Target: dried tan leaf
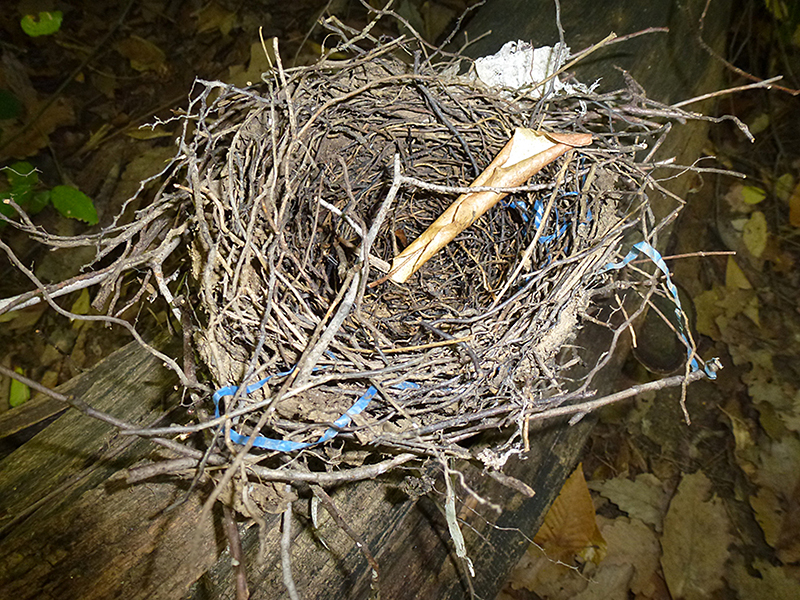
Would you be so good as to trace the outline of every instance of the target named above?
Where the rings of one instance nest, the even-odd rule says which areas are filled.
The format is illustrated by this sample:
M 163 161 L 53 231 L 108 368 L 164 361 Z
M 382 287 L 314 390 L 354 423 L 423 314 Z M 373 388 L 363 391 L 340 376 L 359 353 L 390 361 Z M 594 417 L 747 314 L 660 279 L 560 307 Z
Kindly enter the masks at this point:
M 591 143 L 591 134 L 544 134 L 528 129 L 518 128 L 512 138 L 484 171 L 471 183 L 471 187 L 481 186 L 498 187 L 515 187 L 523 184 L 537 172 L 573 147 L 585 146 Z M 394 258 L 390 275 L 392 281 L 403 283 L 437 252 L 508 194 L 491 192 L 477 192 L 459 196 L 426 231 Z
M 654 583 L 659 567 L 659 562 L 661 551 L 658 540 L 654 531 L 640 520 L 621 517 L 613 520 L 609 520 L 598 517 L 601 532 L 608 543 L 608 552 L 606 557 L 599 567 L 598 574 L 605 569 L 617 565 L 629 565 L 633 567 L 633 572 L 629 582 L 629 589 L 635 594 L 651 598 L 657 589 Z
M 729 556 L 728 547 L 732 540 L 728 531 L 729 523 L 722 501 L 711 494 L 711 483 L 701 471 L 694 474 L 684 476 L 672 501 L 664 521 L 664 531 L 661 542 L 663 553 L 661 560 L 664 576 L 673 599 L 704 600 L 712 596 L 713 592 L 723 586 L 722 579 L 725 563 Z
M 756 258 L 760 258 L 766 249 L 769 236 L 768 225 L 764 213 L 760 211 L 754 211 L 746 223 L 743 230 L 743 242 L 750 253 Z
M 116 43 L 114 47 L 119 53 L 129 60 L 132 68 L 140 72 L 149 71 L 154 71 L 160 74 L 165 74 L 167 70 L 166 59 L 165 53 L 155 44 L 147 40 L 136 35 L 132 35 L 127 38 Z
M 774 566 L 763 560 L 756 560 L 753 566 L 757 569 L 761 577 L 751 575 L 744 563 L 743 559 L 737 555 L 737 559 L 730 564 L 727 570 L 726 579 L 730 585 L 736 592 L 741 600 L 785 600 L 800 598 L 800 582 L 791 578 L 784 568 Z
M 608 499 L 631 517 L 642 521 L 653 526 L 656 531 L 661 531 L 663 518 L 666 511 L 669 499 L 663 488 L 662 482 L 652 474 L 645 473 L 637 476 L 635 482 L 625 478 L 617 478 L 599 482 L 593 482 L 588 486 Z
M 605 551 L 605 541 L 599 531 L 595 517 L 594 505 L 580 464 L 565 483 L 556 499 L 553 503 L 534 539 L 544 550 L 551 559 L 571 563 L 576 555 L 588 549 L 596 549 L 592 561 L 598 563 Z

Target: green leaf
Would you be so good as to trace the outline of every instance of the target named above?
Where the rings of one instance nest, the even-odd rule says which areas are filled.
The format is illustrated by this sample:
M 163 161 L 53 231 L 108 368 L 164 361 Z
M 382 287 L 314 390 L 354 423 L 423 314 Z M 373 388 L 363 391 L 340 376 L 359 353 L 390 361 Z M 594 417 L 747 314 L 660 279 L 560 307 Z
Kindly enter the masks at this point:
M 773 188 L 777 198 L 784 202 L 788 202 L 795 187 L 795 183 L 793 175 L 791 173 L 787 172 L 776 179 Z
M 32 216 L 37 214 L 50 204 L 51 200 L 51 192 L 48 190 L 33 193 L 26 208 L 28 214 Z
M 14 201 L 22 210 L 27 210 L 28 206 L 33 195 L 32 188 L 22 187 L 13 189 L 9 192 L 0 193 L 0 203 L 2 203 L 2 208 L 0 208 L 0 212 L 6 216 L 12 218 L 18 217 L 18 213 L 8 201 L 10 199 Z
M 22 404 L 30 398 L 30 388 L 25 384 L 20 382 L 12 378 L 9 393 L 9 406 L 12 408 L 16 407 Z M 18 374 L 23 375 L 24 371 L 19 367 L 15 368 L 15 370 Z
M 788 20 L 789 14 L 789 10 L 785 0 L 765 0 L 765 5 L 774 18 L 780 21 Z
M 0 195 L 0 200 L 6 200 L 10 197 L 21 209 L 27 209 L 27 206 L 32 199 L 34 187 L 38 182 L 38 174 L 33 166 L 28 161 L 21 161 L 4 168 L 5 173 L 11 188 L 8 192 Z M 16 217 L 18 213 L 6 202 L 2 211 L 4 215 L 11 217 Z
M 765 113 L 761 113 L 754 117 L 751 121 L 747 123 L 749 129 L 752 135 L 757 135 L 765 131 L 770 125 L 770 116 Z
M 745 204 L 754 205 L 763 201 L 766 197 L 766 191 L 760 188 L 753 186 L 744 186 L 742 189 L 742 197 Z
M 34 166 L 30 163 L 26 161 L 19 161 L 9 166 L 4 167 L 8 181 L 12 188 L 25 187 L 32 187 L 39 181 L 38 174 Z
M 63 15 L 61 11 L 44 12 L 39 12 L 38 18 L 34 15 L 27 15 L 23 17 L 20 23 L 23 30 L 29 37 L 36 37 L 54 34 L 60 29 L 63 19 Z
M 65 217 L 72 218 L 94 225 L 98 223 L 98 217 L 92 200 L 82 192 L 71 186 L 60 185 L 55 187 L 51 190 L 51 200 L 54 207 Z
M 12 93 L 8 90 L 4 89 L 0 89 L 0 120 L 14 119 L 20 114 L 22 105 L 19 99 Z
M 14 311 L 9 311 L 0 315 L 0 323 L 6 323 L 12 321 L 21 315 L 21 311 L 18 310 Z
M 88 289 L 83 289 L 78 297 L 75 301 L 70 309 L 71 312 L 77 315 L 84 315 L 88 314 L 91 307 L 90 298 Z M 72 329 L 79 329 L 87 325 L 91 322 L 79 319 L 72 319 Z
M 79 315 L 84 315 L 88 314 L 91 306 L 89 293 L 88 289 L 84 288 L 81 292 L 78 297 L 73 303 L 71 307 L 70 312 Z

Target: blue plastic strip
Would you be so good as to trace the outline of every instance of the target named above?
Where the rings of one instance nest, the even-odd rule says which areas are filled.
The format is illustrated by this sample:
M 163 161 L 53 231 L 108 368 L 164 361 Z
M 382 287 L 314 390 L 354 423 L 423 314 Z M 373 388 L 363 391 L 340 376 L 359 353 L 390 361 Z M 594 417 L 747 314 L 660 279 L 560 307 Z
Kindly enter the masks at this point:
M 634 245 L 630 251 L 620 262 L 606 264 L 601 271 L 621 269 L 637 257 L 639 253 L 646 255 L 665 275 L 667 288 L 672 296 L 675 307 L 675 312 L 679 326 L 679 336 L 687 348 L 687 357 L 690 361 L 690 367 L 693 372 L 701 369 L 698 360 L 693 355 L 691 344 L 686 334 L 688 326 L 685 320 L 678 291 L 671 279 L 669 270 L 661 254 L 647 242 L 643 241 Z M 703 369 L 710 379 L 716 379 L 716 372 L 708 362 Z
M 286 453 L 314 446 L 328 441 L 337 435 L 340 430 L 350 425 L 352 417 L 362 412 L 376 396 L 378 391 L 374 386 L 370 386 L 366 392 L 342 415 L 335 421 L 332 427 L 328 428 L 316 442 L 298 442 L 269 438 L 259 435 L 254 438 L 253 446 L 256 447 Z M 235 386 L 226 386 L 217 390 L 212 397 L 215 407 L 215 418 L 220 418 L 220 409 L 219 405 L 222 398 L 235 395 L 239 388 Z M 247 386 L 245 394 L 249 394 L 261 388 L 272 378 L 290 375 L 294 368 L 287 371 L 268 376 L 253 384 Z M 241 445 L 245 445 L 251 436 L 239 433 L 231 426 L 230 437 L 232 442 Z M 411 382 L 402 382 L 391 386 L 396 389 L 415 389 L 420 386 Z M 233 423 L 236 423 L 237 419 L 232 419 Z
M 548 235 L 542 235 L 539 239 L 539 243 L 546 244 L 561 237 L 567 232 L 568 225 L 565 220 L 559 227 L 560 218 L 558 209 L 554 207 L 553 212 L 556 224 L 556 232 Z M 503 203 L 504 207 L 517 209 L 524 223 L 528 223 L 530 220 L 528 213 L 529 208 L 526 202 L 522 200 L 511 200 Z M 536 200 L 533 207 L 534 217 L 534 227 L 538 229 L 541 224 L 544 212 L 544 203 L 540 200 Z M 592 218 L 591 210 L 587 207 L 586 223 L 591 222 Z M 576 192 L 570 192 L 563 195 L 576 195 Z

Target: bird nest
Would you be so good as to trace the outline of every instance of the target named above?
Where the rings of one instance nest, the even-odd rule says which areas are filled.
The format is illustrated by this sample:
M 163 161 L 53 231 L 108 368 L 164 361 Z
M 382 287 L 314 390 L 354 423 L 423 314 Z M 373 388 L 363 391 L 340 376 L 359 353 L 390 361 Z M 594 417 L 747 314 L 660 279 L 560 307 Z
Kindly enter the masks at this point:
M 163 181 L 152 203 L 125 224 L 125 209 L 100 233 L 67 240 L 44 234 L 25 218 L 12 224 L 51 246 L 94 245 L 101 268 L 49 288 L 30 275 L 38 289 L 3 302 L 0 313 L 100 283 L 93 305 L 108 316 L 90 317 L 126 327 L 144 345 L 134 326 L 118 317 L 150 291 L 161 295 L 185 331 L 184 366 L 152 348 L 192 394 L 200 423 L 145 431 L 126 424 L 126 434 L 158 435 L 215 430 L 207 452 L 155 438 L 190 458 L 140 473 L 140 478 L 193 465 L 238 465 L 249 452 L 260 454 L 248 466 L 260 479 L 328 483 L 369 478 L 417 458 L 475 458 L 494 470 L 527 448 L 530 420 L 582 412 L 603 403 L 575 406 L 575 400 L 590 398 L 592 380 L 610 358 L 621 335 L 644 309 L 644 300 L 625 306 L 616 292 L 633 289 L 646 301 L 662 282 L 665 296 L 676 301 L 677 333 L 687 344 L 691 377 L 702 377 L 676 292 L 656 247 L 658 233 L 680 210 L 653 212 L 646 190 L 659 188 L 649 158 L 671 125 L 663 117 L 681 119 L 702 117 L 650 102 L 636 85 L 604 95 L 580 85 L 564 86 L 553 78 L 514 93 L 490 88 L 473 75 L 472 62 L 457 55 L 434 63 L 400 40 L 361 49 L 354 39 L 342 45 L 353 57 L 285 70 L 279 65 L 259 84 L 243 90 L 220 82 L 199 81 L 182 123 L 178 154 L 158 177 Z M 571 341 L 589 321 L 609 329 L 608 346 L 591 355 Z M 138 292 L 123 282 L 126 274 L 147 271 Z M 486 429 L 495 433 L 478 445 L 473 442 Z M 630 264 L 639 251 L 650 263 Z M 286 469 L 285 455 L 292 455 L 296 466 Z M 206 411 L 213 398 L 214 418 Z M 195 369 L 195 354 L 205 367 Z
M 191 232 L 191 280 L 196 295 L 194 344 L 215 387 L 215 408 L 233 450 L 243 444 L 271 452 L 298 452 L 312 462 L 315 457 L 340 470 L 362 465 L 368 456 L 470 456 L 470 443 L 483 429 L 502 431 L 480 455 L 488 465 L 524 448 L 527 419 L 585 394 L 598 366 L 576 382 L 567 367 L 583 359 L 580 349 L 570 344 L 583 322 L 597 321 L 611 291 L 628 284 L 612 281 L 610 265 L 626 240 L 653 240 L 664 222 L 655 222 L 645 189 L 654 182 L 635 156 L 645 138 L 664 130 L 626 113 L 629 91 L 600 96 L 581 86 L 543 101 L 540 94 L 520 93 L 516 97 L 488 88 L 473 77 L 456 75 L 461 60 L 408 64 L 403 43 L 391 43 L 352 58 L 288 70 L 278 68 L 259 85 L 246 90 L 203 80 L 186 117 L 195 133 L 184 145 L 179 172 L 186 174 L 187 221 Z M 472 180 L 501 200 L 401 282 L 397 282 L 398 257 L 451 207 Z M 580 134 L 582 141 L 513 186 L 479 178 L 521 129 L 555 144 L 566 134 Z M 619 331 L 631 321 L 623 319 L 614 326 Z

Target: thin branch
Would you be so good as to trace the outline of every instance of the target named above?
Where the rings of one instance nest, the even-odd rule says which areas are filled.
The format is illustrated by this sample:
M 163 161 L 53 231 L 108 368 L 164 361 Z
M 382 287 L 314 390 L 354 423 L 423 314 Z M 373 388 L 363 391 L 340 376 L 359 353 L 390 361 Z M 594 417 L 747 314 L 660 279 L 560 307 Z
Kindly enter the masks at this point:
M 174 360 L 146 343 L 142 337 L 130 323 L 118 318 L 106 316 L 80 315 L 62 309 L 52 298 L 36 275 L 22 264 L 10 248 L 0 239 L 0 249 L 4 250 L 13 264 L 32 281 L 49 305 L 58 313 L 70 319 L 86 321 L 96 321 L 120 325 L 129 331 L 134 338 L 145 350 L 165 363 L 179 378 L 184 387 L 206 389 L 205 387 L 189 380 L 180 367 Z
M 584 415 L 603 407 L 640 394 L 672 387 L 681 386 L 707 377 L 706 373 L 701 369 L 686 375 L 676 375 L 648 383 L 634 386 L 625 390 L 608 395 L 598 399 L 585 402 L 576 405 L 564 406 L 545 410 L 541 412 L 533 413 L 525 418 L 531 421 L 547 420 L 559 417 L 574 415 Z
M 684 106 L 711 98 L 718 97 L 752 89 L 765 88 L 768 90 L 779 86 L 774 86 L 771 84 L 784 78 L 781 76 L 776 76 L 771 78 L 750 84 L 729 88 L 712 92 L 679 102 L 671 105 L 674 108 L 680 108 Z
M 300 483 L 315 484 L 322 486 L 330 486 L 376 478 L 406 463 L 419 458 L 417 454 L 405 453 L 371 465 L 332 472 L 314 472 L 289 469 L 272 469 L 253 464 L 247 464 L 245 469 L 266 481 L 278 481 L 292 483 Z M 154 467 L 155 463 L 129 469 L 122 474 L 127 482 L 134 483 L 152 477 L 182 471 L 198 464 L 203 453 L 197 450 L 184 447 L 181 452 L 191 452 L 195 457 L 195 464 L 187 468 L 188 463 L 180 459 L 173 461 L 163 461 L 170 466 Z M 208 463 L 215 466 L 224 466 L 230 461 L 218 454 L 209 454 Z M 152 441 L 166 446 L 163 442 L 167 441 L 156 438 Z
M 246 567 L 246 563 L 242 546 L 241 540 L 235 519 L 235 512 L 228 506 L 223 503 L 223 527 L 228 543 L 231 560 L 231 564 L 234 574 L 235 580 L 236 600 L 248 600 L 250 594 L 248 589 Z
M 291 523 L 292 517 L 292 503 L 287 501 L 287 505 L 282 517 L 282 531 L 280 548 L 283 583 L 291 600 L 300 600 L 292 574 L 291 559 L 291 553 L 292 531 Z
M 706 0 L 706 4 L 699 20 L 699 27 L 697 33 L 697 39 L 701 47 L 711 56 L 716 60 L 721 63 L 727 68 L 737 74 L 747 79 L 763 84 L 765 81 L 737 67 L 722 57 L 712 48 L 707 44 L 703 38 L 703 33 L 706 16 L 712 0 Z M 779 86 L 774 86 L 775 88 L 788 93 L 792 95 L 796 95 L 800 94 L 800 90 L 795 90 Z

